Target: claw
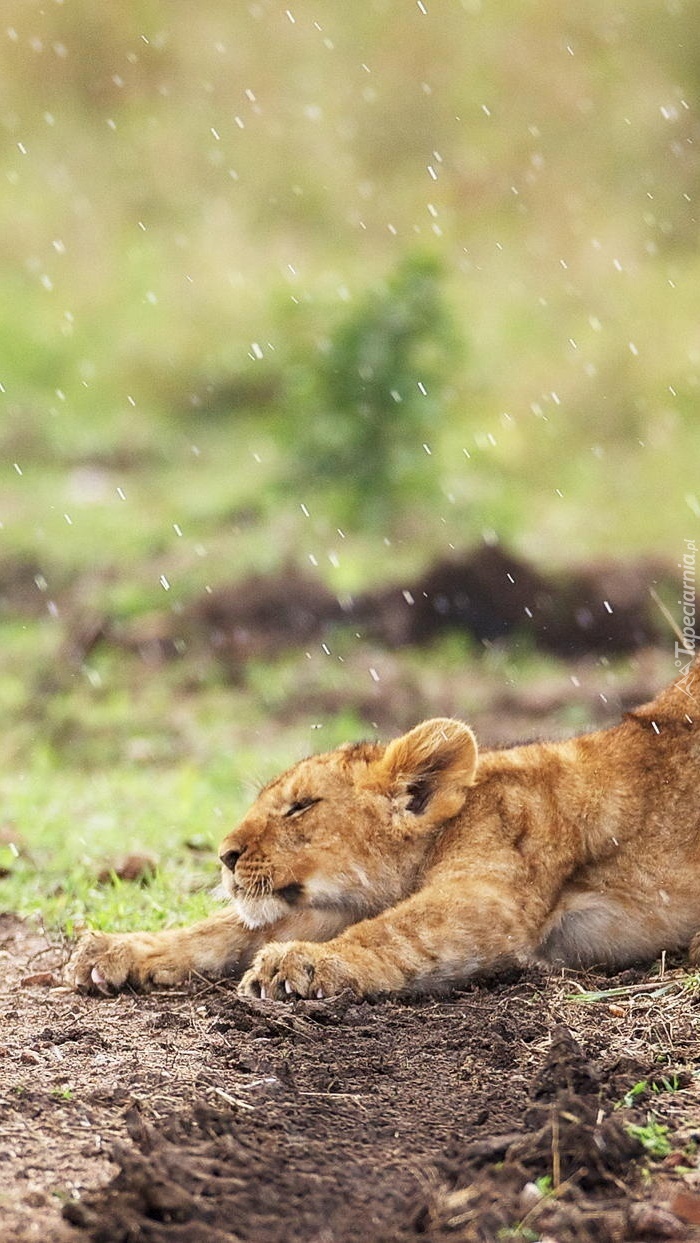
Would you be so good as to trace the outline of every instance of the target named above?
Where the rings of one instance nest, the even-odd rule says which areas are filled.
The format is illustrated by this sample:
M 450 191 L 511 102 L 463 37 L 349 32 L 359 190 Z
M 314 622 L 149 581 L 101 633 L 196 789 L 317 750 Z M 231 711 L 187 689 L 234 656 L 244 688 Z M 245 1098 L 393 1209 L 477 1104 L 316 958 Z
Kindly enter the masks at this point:
M 92 967 L 90 975 L 91 981 L 94 986 L 104 993 L 108 993 L 108 981 L 98 967 Z
M 285 991 L 288 995 L 291 995 L 293 991 L 292 987 L 289 981 L 285 979 L 284 983 L 284 987 Z
M 325 995 L 323 990 L 319 988 L 318 990 L 317 988 L 316 995 L 317 999 L 324 999 Z
M 262 983 L 259 987 L 259 995 L 260 999 L 267 999 L 267 994 L 265 986 Z

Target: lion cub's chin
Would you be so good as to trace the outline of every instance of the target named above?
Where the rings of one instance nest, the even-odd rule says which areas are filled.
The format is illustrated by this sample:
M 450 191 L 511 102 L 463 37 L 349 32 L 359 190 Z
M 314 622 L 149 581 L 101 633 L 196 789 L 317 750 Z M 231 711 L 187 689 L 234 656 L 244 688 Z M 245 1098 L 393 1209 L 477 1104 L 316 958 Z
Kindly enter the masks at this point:
M 283 899 L 274 895 L 251 898 L 237 894 L 232 899 L 233 905 L 239 917 L 245 926 L 252 930 L 273 924 L 291 913 L 292 907 Z

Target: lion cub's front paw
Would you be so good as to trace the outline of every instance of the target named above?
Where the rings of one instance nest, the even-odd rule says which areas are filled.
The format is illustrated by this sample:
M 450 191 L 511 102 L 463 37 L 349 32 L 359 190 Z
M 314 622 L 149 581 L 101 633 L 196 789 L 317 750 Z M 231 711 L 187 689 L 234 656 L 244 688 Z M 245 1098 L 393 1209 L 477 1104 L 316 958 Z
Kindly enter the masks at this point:
M 67 966 L 65 974 L 67 982 L 76 989 L 109 993 L 128 985 L 144 988 L 151 984 L 172 984 L 180 981 L 183 975 L 181 966 L 164 952 L 158 952 L 157 939 L 153 934 L 137 933 L 118 934 L 88 933 L 82 937 Z
M 363 991 L 359 979 L 351 966 L 324 944 L 295 942 L 285 944 L 271 942 L 257 954 L 252 966 L 241 979 L 238 990 L 244 994 L 265 999 L 285 1000 L 304 998 L 327 998 L 349 988 L 360 995 Z

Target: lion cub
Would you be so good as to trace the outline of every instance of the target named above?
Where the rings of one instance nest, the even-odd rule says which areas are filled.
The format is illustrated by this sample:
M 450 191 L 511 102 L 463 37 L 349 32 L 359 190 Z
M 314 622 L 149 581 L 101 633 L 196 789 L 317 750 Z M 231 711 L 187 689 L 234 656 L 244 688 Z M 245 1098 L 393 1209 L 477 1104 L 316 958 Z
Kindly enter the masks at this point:
M 326 997 L 348 987 L 361 995 L 455 984 L 508 963 L 540 961 L 576 967 L 583 964 L 617 966 L 690 945 L 699 958 L 700 898 L 700 729 L 697 717 L 700 665 L 697 661 L 688 674 L 614 727 L 559 743 L 539 743 L 479 754 L 472 730 L 455 719 L 429 720 L 388 744 L 356 743 L 301 761 L 266 787 L 238 827 L 228 834 L 220 848 L 224 884 L 231 907 L 190 928 L 151 934 L 89 934 L 79 946 L 69 969 L 75 985 L 107 990 L 125 985 L 173 984 L 193 973 L 215 976 L 242 973 L 241 991 L 264 998 Z

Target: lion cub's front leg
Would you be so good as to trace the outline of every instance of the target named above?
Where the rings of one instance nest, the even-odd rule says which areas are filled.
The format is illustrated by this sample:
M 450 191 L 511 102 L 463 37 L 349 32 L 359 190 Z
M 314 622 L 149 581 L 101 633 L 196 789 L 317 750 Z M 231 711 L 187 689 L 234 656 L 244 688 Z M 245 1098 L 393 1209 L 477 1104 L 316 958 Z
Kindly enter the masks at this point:
M 241 981 L 240 990 L 249 995 L 272 999 L 328 997 L 348 988 L 360 996 L 433 987 L 466 980 L 478 972 L 497 968 L 527 956 L 535 943 L 539 917 L 536 912 L 527 913 L 511 886 L 494 883 L 489 879 L 450 891 L 449 886 L 430 886 L 379 915 L 356 924 L 323 945 L 300 940 L 286 944 L 270 942 L 261 949 Z
M 130 985 L 140 989 L 155 985 L 173 985 L 183 983 L 194 975 L 209 977 L 240 976 L 250 964 L 257 951 L 268 941 L 284 942 L 299 938 L 322 941 L 334 936 L 348 924 L 348 917 L 339 912 L 293 911 L 275 923 L 253 929 L 244 924 L 233 908 L 228 908 L 207 919 L 186 927 L 158 932 L 114 933 L 89 932 L 81 939 L 66 969 L 66 979 L 73 987 L 108 992 Z
M 91 932 L 83 936 L 67 967 L 67 979 L 75 987 L 109 991 L 129 985 L 139 988 L 155 985 L 172 985 L 181 983 L 194 974 L 215 977 L 244 969 L 264 939 L 259 932 L 246 928 L 234 911 L 228 909 L 188 927 L 158 932 L 113 933 Z

